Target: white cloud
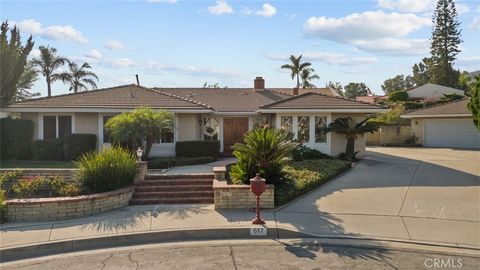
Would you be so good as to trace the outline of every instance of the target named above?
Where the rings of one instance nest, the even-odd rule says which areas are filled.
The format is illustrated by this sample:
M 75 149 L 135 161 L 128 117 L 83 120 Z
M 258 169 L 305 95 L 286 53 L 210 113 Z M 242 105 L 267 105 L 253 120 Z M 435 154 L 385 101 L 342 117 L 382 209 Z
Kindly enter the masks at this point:
M 267 3 L 266 3 L 262 5 L 262 10 L 257 11 L 256 10 L 255 15 L 266 17 L 270 17 L 274 16 L 277 12 L 276 8 L 271 5 Z
M 104 43 L 104 45 L 105 47 L 112 50 L 119 50 L 126 49 L 126 45 L 119 41 L 115 40 L 109 40 Z
M 29 56 L 35 58 L 40 57 L 40 50 L 38 49 L 33 48 L 29 55 Z
M 470 12 L 470 9 L 468 5 L 460 3 L 456 3 L 456 8 L 459 15 L 460 15 Z
M 233 8 L 225 1 L 223 0 L 218 0 L 217 2 L 216 0 L 216 5 L 208 7 L 207 9 L 209 13 L 219 15 L 226 14 L 230 14 L 234 12 Z
M 73 26 L 69 25 L 56 25 L 45 27 L 43 27 L 41 23 L 31 19 L 23 20 L 19 22 L 13 22 L 21 31 L 29 34 L 36 35 L 40 36 L 47 39 L 58 40 L 67 40 L 82 44 L 88 43 L 88 39 L 85 38 L 80 31 L 76 30 Z
M 409 39 L 387 38 L 381 38 L 383 39 L 367 40 L 357 40 L 352 43 L 361 50 L 382 54 L 396 55 L 400 56 L 405 55 L 420 55 L 428 53 L 430 44 L 429 40 L 425 39 Z
M 102 56 L 101 52 L 95 49 L 92 49 L 92 50 L 84 54 L 85 57 L 94 59 L 98 59 L 102 58 Z
M 101 63 L 101 64 L 113 67 L 131 67 L 135 65 L 136 63 L 132 60 L 128 58 L 119 58 L 117 59 L 113 59 L 107 60 Z
M 361 65 L 377 63 L 378 59 L 374 57 L 349 57 L 345 55 L 340 53 L 320 52 L 304 52 L 302 55 L 305 60 L 310 61 L 315 61 L 324 62 L 328 64 L 337 65 Z M 290 56 L 286 54 L 282 55 L 274 54 L 267 54 L 267 58 L 274 60 L 280 60 L 284 61 L 288 60 Z
M 147 2 L 154 3 L 168 3 L 173 4 L 177 2 L 177 0 L 146 0 Z
M 163 64 L 156 61 L 148 61 L 142 64 L 145 69 L 147 74 L 153 74 L 174 73 L 187 75 L 202 76 L 229 77 L 234 77 L 243 76 L 239 73 L 228 69 L 219 68 L 201 67 L 191 66 L 175 65 Z
M 468 25 L 469 29 L 476 30 L 480 30 L 480 16 L 476 16 L 478 17 L 473 18 L 472 22 Z
M 436 0 L 378 0 L 377 5 L 382 8 L 392 10 L 396 10 L 402 12 L 409 12 L 418 13 L 431 11 L 435 8 Z

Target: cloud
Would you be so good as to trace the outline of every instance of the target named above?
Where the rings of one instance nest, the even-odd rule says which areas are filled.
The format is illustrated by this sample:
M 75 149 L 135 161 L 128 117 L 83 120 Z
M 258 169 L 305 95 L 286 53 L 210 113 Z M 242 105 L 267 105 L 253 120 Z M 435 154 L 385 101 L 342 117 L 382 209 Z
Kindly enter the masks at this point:
M 29 55 L 31 57 L 35 58 L 40 57 L 40 53 L 41 54 L 39 49 L 34 49 L 36 48 L 32 49 Z
M 204 67 L 189 66 L 177 65 L 173 65 L 163 64 L 156 61 L 148 61 L 142 64 L 147 74 L 153 74 L 174 73 L 187 75 L 202 76 L 228 77 L 233 77 L 242 76 L 240 73 L 227 69 Z
M 85 38 L 80 31 L 76 30 L 73 26 L 69 25 L 56 25 L 45 27 L 43 27 L 41 23 L 31 19 L 23 20 L 19 22 L 13 22 L 22 32 L 27 33 L 33 35 L 37 35 L 42 37 L 46 39 L 57 40 L 65 40 L 72 41 L 77 43 L 84 44 L 88 43 L 88 39 Z
M 101 52 L 95 49 L 92 49 L 92 50 L 84 54 L 85 57 L 94 59 L 98 59 L 102 58 L 102 56 Z
M 122 42 L 115 40 L 107 40 L 104 44 L 105 47 L 112 50 L 121 50 L 126 49 L 126 44 L 125 46 Z
M 262 10 L 257 11 L 256 10 L 255 15 L 266 17 L 270 17 L 274 16 L 277 12 L 276 8 L 271 5 L 267 3 L 266 3 L 262 5 Z
M 377 5 L 381 8 L 392 10 L 396 10 L 401 12 L 405 12 L 420 13 L 430 11 L 435 8 L 436 0 L 378 0 Z
M 338 18 L 312 17 L 307 20 L 304 27 L 305 34 L 310 37 L 320 38 L 342 43 L 354 45 L 359 49 L 369 51 L 376 51 L 387 54 L 402 55 L 407 55 L 420 54 L 424 52 L 424 41 L 417 39 L 401 39 L 409 34 L 426 26 L 431 25 L 431 19 L 411 14 L 403 14 L 394 12 L 390 13 L 386 13 L 382 11 L 368 11 L 361 13 L 354 13 L 344 17 Z
M 349 57 L 345 55 L 340 53 L 320 52 L 304 52 L 302 54 L 304 59 L 308 61 L 315 61 L 324 62 L 328 64 L 337 65 L 359 65 L 372 64 L 377 63 L 378 59 L 374 57 Z M 274 60 L 278 60 L 287 61 L 291 55 L 283 54 L 285 55 L 271 54 L 267 54 L 267 58 Z
M 468 5 L 460 3 L 456 3 L 456 8 L 459 15 L 460 15 L 470 12 L 470 9 Z
M 102 65 L 111 67 L 120 68 L 131 67 L 137 64 L 132 60 L 128 58 L 118 58 L 116 59 L 111 59 L 100 62 Z
M 177 0 L 146 0 L 146 2 L 153 3 L 168 3 L 173 4 L 177 2 Z
M 217 15 L 228 14 L 230 14 L 234 12 L 233 8 L 225 1 L 223 0 L 218 0 L 217 2 L 216 0 L 216 5 L 212 6 L 209 6 L 207 9 L 209 13 Z
M 474 30 L 480 30 L 480 16 L 476 16 L 478 17 L 473 18 L 472 22 L 468 25 L 468 28 Z

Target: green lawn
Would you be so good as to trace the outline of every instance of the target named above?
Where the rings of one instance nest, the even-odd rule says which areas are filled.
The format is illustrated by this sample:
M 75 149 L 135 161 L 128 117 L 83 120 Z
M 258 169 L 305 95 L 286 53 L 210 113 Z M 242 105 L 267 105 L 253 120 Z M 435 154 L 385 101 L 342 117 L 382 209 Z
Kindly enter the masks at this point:
M 74 166 L 73 162 L 69 161 L 0 161 L 0 168 L 73 168 Z
M 351 167 L 351 163 L 346 161 L 335 159 L 314 159 L 316 160 L 293 161 L 287 163 L 283 170 L 284 174 L 283 181 L 275 185 L 275 201 L 277 206 L 282 205 L 308 192 L 347 170 Z

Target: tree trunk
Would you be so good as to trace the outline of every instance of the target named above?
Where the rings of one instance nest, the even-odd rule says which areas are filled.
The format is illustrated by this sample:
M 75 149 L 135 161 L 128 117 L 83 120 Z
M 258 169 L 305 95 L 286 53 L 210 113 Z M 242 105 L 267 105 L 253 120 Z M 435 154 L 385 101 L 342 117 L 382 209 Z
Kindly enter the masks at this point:
M 47 87 L 48 93 L 48 97 L 51 97 L 51 84 L 50 77 L 48 76 L 46 77 Z
M 297 88 L 300 88 L 300 84 L 299 77 L 300 74 L 298 72 L 296 78 L 297 76 Z
M 145 143 L 145 147 L 143 156 L 142 158 L 143 160 L 147 160 L 148 157 L 151 150 L 151 149 L 153 142 L 147 140 Z
M 355 152 L 355 137 L 347 137 L 347 141 L 345 155 L 345 159 L 349 161 L 353 161 L 355 157 L 354 158 Z

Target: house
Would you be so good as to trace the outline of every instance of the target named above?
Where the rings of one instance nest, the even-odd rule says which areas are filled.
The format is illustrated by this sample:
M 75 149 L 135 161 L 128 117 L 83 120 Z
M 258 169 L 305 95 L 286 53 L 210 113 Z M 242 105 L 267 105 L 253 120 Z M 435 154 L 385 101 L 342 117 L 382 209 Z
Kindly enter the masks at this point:
M 427 108 L 414 111 L 405 114 L 400 117 L 411 119 L 411 126 L 412 134 L 419 138 L 418 143 L 424 146 L 431 147 L 448 147 L 469 148 L 480 149 L 480 133 L 476 128 L 472 120 L 472 116 L 467 106 L 469 99 L 465 98 L 442 104 L 435 105 Z
M 243 134 L 249 130 L 266 124 L 293 132 L 295 137 L 309 146 L 328 154 L 335 155 L 344 152 L 346 141 L 344 136 L 335 133 L 321 134 L 320 129 L 338 117 L 349 116 L 357 120 L 364 119 L 366 114 L 385 112 L 386 108 L 339 97 L 312 92 L 299 93 L 294 91 L 267 89 L 263 77 L 256 77 L 253 88 L 150 88 L 134 85 L 127 85 L 76 93 L 33 99 L 12 104 L 2 110 L 7 112 L 20 114 L 21 118 L 33 120 L 35 128 L 35 139 L 45 139 L 61 137 L 71 133 L 87 133 L 96 134 L 98 138 L 98 149 L 110 145 L 111 139 L 105 127 L 107 120 L 116 114 L 145 106 L 155 109 L 162 109 L 175 113 L 175 122 L 171 130 L 162 131 L 157 143 L 152 146 L 151 156 L 173 156 L 175 152 L 175 142 L 194 140 L 220 140 L 221 151 L 228 154 L 235 143 L 243 141 Z M 363 155 L 365 148 L 365 140 L 360 136 L 356 143 L 356 151 Z
M 408 94 L 410 99 L 426 100 L 430 100 L 434 101 L 442 97 L 446 94 L 455 94 L 459 95 L 464 96 L 464 91 L 462 90 L 444 86 L 429 83 L 424 85 L 417 87 L 405 90 Z

